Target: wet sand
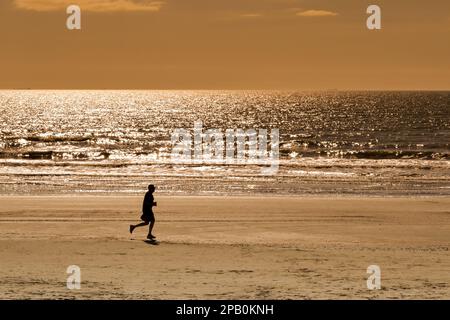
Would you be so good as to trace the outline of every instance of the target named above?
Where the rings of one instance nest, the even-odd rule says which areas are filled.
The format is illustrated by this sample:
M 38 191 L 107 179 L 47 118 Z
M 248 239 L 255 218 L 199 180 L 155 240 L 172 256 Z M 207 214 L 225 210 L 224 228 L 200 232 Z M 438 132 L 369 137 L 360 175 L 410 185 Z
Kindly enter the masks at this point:
M 220 197 L 164 197 L 156 195 L 158 206 L 155 210 L 157 222 L 154 232 L 160 242 L 157 246 L 144 243 L 147 228 L 137 229 L 131 237 L 127 227 L 139 218 L 142 198 L 120 196 L 0 197 L 0 299 L 55 299 L 349 299 L 450 299 L 450 199 L 441 197 L 407 198 L 382 198 Z M 69 290 L 66 286 L 66 267 L 77 264 L 81 269 L 81 290 Z M 381 290 L 367 290 L 368 265 L 378 265 L 381 269 Z

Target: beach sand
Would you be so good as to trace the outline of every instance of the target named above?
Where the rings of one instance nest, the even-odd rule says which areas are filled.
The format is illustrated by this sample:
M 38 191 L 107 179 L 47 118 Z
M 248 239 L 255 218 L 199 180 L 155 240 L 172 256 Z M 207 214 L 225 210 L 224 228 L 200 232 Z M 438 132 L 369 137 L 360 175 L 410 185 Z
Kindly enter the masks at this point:
M 450 299 L 450 199 L 441 197 L 413 198 L 350 198 L 253 197 L 166 197 L 155 195 L 158 205 L 155 211 L 157 222 L 154 232 L 160 242 L 158 246 L 144 243 L 147 227 L 137 229 L 131 237 L 128 231 L 129 224 L 138 222 L 142 198 L 121 196 L 0 197 L 0 299 L 238 299 L 419 299 Z M 78 265 L 81 269 L 81 290 L 69 290 L 66 286 L 68 265 Z M 369 265 L 378 265 L 381 269 L 381 290 L 368 290 L 366 282 L 368 278 L 367 269 Z

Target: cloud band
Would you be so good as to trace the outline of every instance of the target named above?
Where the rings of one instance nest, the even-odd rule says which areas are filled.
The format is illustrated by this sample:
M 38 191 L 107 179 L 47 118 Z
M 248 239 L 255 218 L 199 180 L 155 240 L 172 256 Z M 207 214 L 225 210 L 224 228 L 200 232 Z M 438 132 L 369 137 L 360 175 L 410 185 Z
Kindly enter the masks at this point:
M 131 0 L 14 0 L 14 4 L 16 8 L 24 10 L 41 11 L 48 11 L 65 10 L 70 5 L 78 5 L 82 10 L 96 12 L 110 12 L 129 11 L 134 12 L 139 11 L 154 12 L 160 10 L 164 3 L 163 1 Z

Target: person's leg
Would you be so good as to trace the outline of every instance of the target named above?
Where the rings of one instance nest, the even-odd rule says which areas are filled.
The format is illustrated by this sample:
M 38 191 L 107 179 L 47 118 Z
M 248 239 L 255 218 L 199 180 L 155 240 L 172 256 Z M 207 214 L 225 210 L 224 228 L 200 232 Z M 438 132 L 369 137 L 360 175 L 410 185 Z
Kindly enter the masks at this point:
M 133 232 L 135 228 L 145 226 L 149 224 L 150 223 L 146 221 L 141 223 L 140 223 L 136 225 L 130 225 L 130 233 L 132 233 Z
M 134 226 L 135 228 L 145 226 L 149 224 L 149 222 L 143 222 L 141 223 L 140 223 Z
M 152 231 L 155 223 L 155 220 L 152 220 L 150 223 L 149 229 L 148 238 L 156 238 L 152 235 Z

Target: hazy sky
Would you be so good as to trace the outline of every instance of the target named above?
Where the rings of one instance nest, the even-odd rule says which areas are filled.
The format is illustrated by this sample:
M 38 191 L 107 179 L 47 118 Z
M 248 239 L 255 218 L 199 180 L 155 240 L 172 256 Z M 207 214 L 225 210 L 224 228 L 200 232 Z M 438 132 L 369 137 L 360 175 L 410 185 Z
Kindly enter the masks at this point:
M 107 89 L 333 89 L 450 89 L 450 0 L 417 1 L 407 0 L 219 0 L 171 0 L 155 1 L 133 0 L 0 0 L 0 88 Z M 66 29 L 66 5 L 71 3 L 80 5 L 82 12 L 82 31 L 70 31 Z M 382 31 L 369 31 L 366 27 L 366 10 L 369 4 L 378 4 L 382 10 Z

